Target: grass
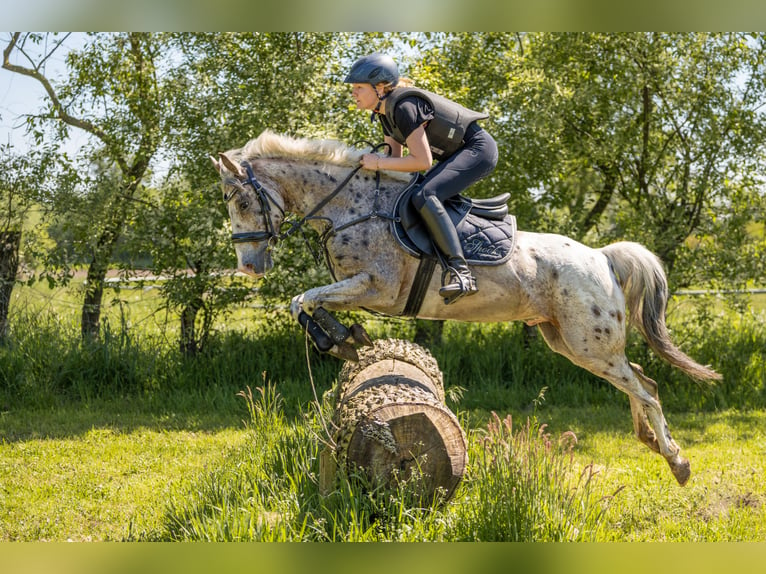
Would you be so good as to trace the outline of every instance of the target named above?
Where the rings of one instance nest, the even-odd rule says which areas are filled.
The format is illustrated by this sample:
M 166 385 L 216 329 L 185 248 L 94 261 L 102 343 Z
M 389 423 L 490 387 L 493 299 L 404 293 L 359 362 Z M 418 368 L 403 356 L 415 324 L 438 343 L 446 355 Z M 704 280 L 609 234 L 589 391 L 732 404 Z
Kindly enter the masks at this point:
M 174 482 L 214 466 L 244 438 L 241 426 L 218 414 L 156 412 L 119 401 L 99 401 L 93 406 L 74 405 L 48 410 L 23 410 L 2 413 L 0 424 L 0 540 L 88 540 L 121 540 L 130 535 L 131 529 L 158 527 L 159 512 L 173 488 Z
M 471 443 L 473 463 L 459 495 L 448 504 L 422 499 L 416 486 L 421 476 L 402 481 L 394 491 L 371 486 L 362 476 L 349 476 L 337 481 L 337 487 L 325 496 L 318 493 L 318 445 L 313 433 L 320 432 L 319 427 L 309 421 L 308 426 L 285 425 L 275 390 L 269 389 L 251 409 L 250 435 L 237 452 L 210 474 L 171 498 L 161 529 L 145 536 L 149 540 L 272 541 L 571 541 L 597 539 L 605 507 L 589 468 L 572 474 L 571 441 L 557 442 L 532 420 L 515 432 L 509 418 L 494 417 L 485 433 L 476 433 Z
M 548 442 L 572 432 L 578 441 L 557 458 L 540 456 L 530 468 L 540 471 L 526 491 L 518 483 L 525 474 L 507 462 L 500 467 L 489 459 L 509 447 L 509 433 L 496 437 L 490 450 L 482 451 L 488 436 L 485 425 L 472 429 L 470 467 L 454 499 L 441 509 L 412 503 L 405 490 L 392 497 L 379 492 L 372 496 L 350 481 L 326 499 L 319 498 L 315 481 L 317 444 L 310 426 L 269 414 L 271 423 L 253 422 L 242 399 L 237 413 L 164 412 L 147 403 L 131 405 L 106 399 L 90 407 L 60 407 L 53 411 L 17 411 L 0 417 L 0 493 L 0 540 L 462 540 L 737 541 L 766 541 L 766 456 L 766 415 L 763 411 L 669 414 L 672 431 L 692 462 L 693 476 L 686 488 L 677 487 L 665 462 L 638 443 L 632 436 L 627 403 L 591 409 L 538 405 L 537 419 L 545 422 Z M 516 454 L 528 453 L 546 444 L 527 428 L 527 414 L 517 411 L 510 413 L 517 422 Z
M 692 463 L 692 480 L 684 489 L 677 486 L 665 461 L 634 440 L 627 397 L 549 351 L 540 340 L 526 340 L 519 326 L 446 323 L 442 339 L 431 347 L 445 376 L 450 405 L 469 436 L 470 464 L 452 501 L 438 506 L 416 498 L 405 482 L 395 493 L 377 490 L 352 476 L 326 497 L 319 496 L 316 481 L 319 425 L 310 382 L 322 393 L 334 385 L 341 363 L 306 350 L 304 337 L 281 310 L 253 321 L 253 309 L 240 309 L 230 324 L 221 324 L 209 350 L 195 359 L 178 356 L 170 329 L 161 325 L 152 291 L 121 292 L 119 303 L 110 306 L 102 342 L 92 346 L 79 345 L 76 309 L 63 303 L 67 293 L 34 304 L 38 294 L 17 293 L 11 344 L 0 348 L 0 540 L 385 540 L 766 541 L 766 456 L 766 328 L 761 314 L 727 315 L 717 304 L 693 309 L 678 304 L 670 318 L 674 336 L 690 355 L 723 371 L 725 383 L 713 388 L 699 387 L 654 358 L 639 340 L 632 340 L 628 354 L 656 378 L 671 431 Z M 414 323 L 361 316 L 372 336 L 413 338 Z M 252 400 L 237 394 L 248 387 L 265 389 Z
M 576 457 L 580 464 L 594 461 L 599 471 L 599 479 L 606 490 L 624 487 L 611 503 L 607 521 L 608 538 L 621 541 L 766 541 L 766 488 L 761 477 L 766 474 L 766 412 L 730 410 L 713 413 L 670 413 L 668 417 L 671 431 L 692 465 L 692 478 L 684 488 L 679 487 L 670 479 L 668 466 L 662 458 L 654 455 L 634 439 L 631 432 L 628 408 L 626 403 L 621 409 L 618 405 L 590 413 L 586 410 L 563 407 L 544 409 L 540 415 L 548 420 L 551 429 L 568 428 L 579 437 Z

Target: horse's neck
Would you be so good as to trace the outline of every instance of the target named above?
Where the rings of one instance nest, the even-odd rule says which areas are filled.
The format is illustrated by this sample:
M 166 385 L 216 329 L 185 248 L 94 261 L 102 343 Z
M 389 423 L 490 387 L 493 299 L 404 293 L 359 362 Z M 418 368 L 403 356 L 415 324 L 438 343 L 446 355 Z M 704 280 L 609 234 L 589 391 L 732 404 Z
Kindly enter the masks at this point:
M 333 213 L 347 213 L 350 209 L 359 212 L 371 209 L 375 204 L 375 190 L 378 185 L 375 175 L 368 171 L 360 170 L 339 190 L 340 186 L 352 171 L 352 167 L 308 163 L 295 165 L 295 170 L 284 187 L 286 191 L 286 205 L 288 210 L 302 216 L 310 213 L 331 195 L 336 194 L 322 211 L 323 216 Z M 380 180 L 380 188 L 383 192 L 379 197 L 377 207 L 383 208 L 394 200 L 386 200 L 390 197 L 395 197 L 406 187 L 406 182 L 388 177 L 382 174 Z

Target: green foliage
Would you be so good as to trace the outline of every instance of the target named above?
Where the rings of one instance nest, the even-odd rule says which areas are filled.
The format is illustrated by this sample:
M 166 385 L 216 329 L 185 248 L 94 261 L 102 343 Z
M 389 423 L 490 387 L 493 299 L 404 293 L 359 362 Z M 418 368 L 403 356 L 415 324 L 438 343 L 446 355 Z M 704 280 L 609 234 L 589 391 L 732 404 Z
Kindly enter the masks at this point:
M 77 326 L 52 312 L 22 314 L 16 317 L 23 322 L 25 329 L 13 328 L 13 335 L 7 348 L 3 348 L 0 358 L 0 399 L 6 406 L 23 404 L 47 407 L 69 400 L 86 401 L 93 397 L 139 395 L 153 386 L 153 378 L 162 367 L 157 361 L 162 359 L 157 354 L 148 352 L 149 348 L 138 343 L 123 325 L 116 330 L 105 322 L 103 340 L 80 342 Z
M 761 168 L 764 146 L 763 116 L 757 112 L 764 87 L 764 39 L 763 35 L 634 33 L 630 34 L 539 34 L 531 36 L 525 69 L 537 72 L 528 87 L 539 95 L 521 113 L 553 118 L 534 137 L 546 150 L 556 149 L 556 154 L 543 156 L 551 161 L 540 199 L 549 209 L 544 224 L 554 230 L 593 242 L 627 238 L 645 244 L 666 262 L 674 285 L 700 284 L 721 272 L 731 283 L 752 276 L 763 265 L 762 258 L 753 259 L 754 238 L 743 232 L 750 217 L 762 218 L 763 204 Z M 729 260 L 725 267 L 715 266 L 718 256 Z
M 518 430 L 513 429 L 511 414 L 502 420 L 493 412 L 484 438 L 474 452 L 464 494 L 458 502 L 459 520 L 454 520 L 454 530 L 451 534 L 455 540 L 520 542 L 543 541 L 583 541 L 603 539 L 603 516 L 612 497 L 601 497 L 595 491 L 595 474 L 592 464 L 579 471 L 573 467 L 572 451 L 577 440 L 573 432 L 564 433 L 556 442 L 536 418 L 530 419 Z
M 337 359 L 317 353 L 285 308 L 259 309 L 245 307 L 236 311 L 249 317 L 237 328 L 227 327 L 221 316 L 213 327 L 206 348 L 195 356 L 185 355 L 165 330 L 153 331 L 134 323 L 127 309 L 103 322 L 104 340 L 79 343 L 75 318 L 51 309 L 42 311 L 30 306 L 11 309 L 8 344 L 0 349 L 0 402 L 10 405 L 53 404 L 62 398 L 77 399 L 123 395 L 159 395 L 177 390 L 188 390 L 220 400 L 220 392 L 228 393 L 229 401 L 245 384 L 253 385 L 265 376 L 280 383 L 280 393 L 286 397 L 290 417 L 312 397 L 306 383 L 311 372 L 319 390 L 331 388 L 341 366 Z M 476 324 L 447 322 L 439 339 L 432 341 L 429 347 L 445 375 L 447 395 L 462 396 L 458 405 L 482 420 L 488 403 L 496 410 L 531 408 L 540 388 L 547 387 L 546 403 L 558 406 L 588 406 L 627 402 L 622 392 L 551 351 L 540 336 L 531 335 L 519 324 Z M 722 373 L 725 380 L 714 385 L 696 383 L 654 355 L 637 333 L 631 333 L 626 352 L 630 360 L 642 365 L 646 373 L 658 382 L 661 400 L 667 409 L 709 411 L 725 408 L 757 409 L 766 406 L 764 367 L 766 336 L 762 315 L 754 312 L 738 314 L 696 306 L 691 310 L 675 310 L 670 317 L 671 335 L 684 352 Z M 365 323 L 373 337 L 413 338 L 415 321 L 372 319 L 365 314 L 347 315 L 340 320 Z
M 527 407 L 532 405 L 541 387 L 548 386 L 547 400 L 555 404 L 583 405 L 612 401 L 620 394 L 605 381 L 574 365 L 568 360 L 552 352 L 535 330 L 525 330 L 521 324 L 501 324 L 481 325 L 447 322 L 440 346 L 430 348 L 443 371 L 450 374 L 446 380 L 451 384 L 466 389 L 460 407 L 474 409 L 488 400 L 498 410 L 520 405 Z M 481 396 L 473 395 L 469 389 L 478 384 L 482 389 Z
M 710 385 L 692 381 L 649 352 L 645 344 L 636 337 L 632 339 L 633 344 L 627 349 L 628 356 L 636 362 L 641 363 L 654 379 L 661 383 L 660 394 L 664 405 L 671 409 L 697 410 L 708 411 L 733 407 L 744 409 L 761 408 L 766 404 L 766 371 L 763 364 L 766 359 L 766 326 L 762 315 L 748 310 L 740 315 L 715 309 L 711 301 L 699 304 L 671 322 L 672 330 L 671 334 L 685 352 L 703 364 L 710 364 L 723 375 L 723 381 Z
M 417 493 L 418 474 L 388 489 L 368 483 L 363 476 L 340 474 L 336 489 L 325 496 L 319 495 L 317 481 L 320 424 L 308 417 L 304 425 L 285 426 L 279 396 L 272 385 L 259 387 L 255 400 L 251 391 L 240 394 L 248 403 L 250 435 L 245 445 L 222 466 L 171 497 L 161 530 L 146 537 L 153 540 L 188 541 L 442 541 L 457 540 L 490 541 L 551 541 L 595 539 L 602 524 L 606 499 L 596 500 L 593 495 L 593 470 L 585 469 L 578 478 L 572 472 L 571 446 L 574 435 L 562 436 L 562 447 L 553 446 L 549 435 L 535 422 L 528 421 L 526 427 L 514 433 L 508 420 L 490 423 L 485 441 L 479 443 L 469 478 L 455 503 L 445 506 L 438 496 L 433 500 L 423 500 Z

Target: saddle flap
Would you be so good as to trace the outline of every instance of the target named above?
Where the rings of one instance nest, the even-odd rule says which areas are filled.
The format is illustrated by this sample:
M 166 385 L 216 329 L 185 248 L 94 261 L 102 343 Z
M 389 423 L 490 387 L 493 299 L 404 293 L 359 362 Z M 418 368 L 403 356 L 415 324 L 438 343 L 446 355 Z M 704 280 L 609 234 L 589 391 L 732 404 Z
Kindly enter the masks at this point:
M 503 263 L 510 257 L 515 237 L 515 217 L 509 216 L 507 202 L 511 194 L 505 193 L 494 198 L 475 200 L 459 195 L 445 201 L 444 205 L 458 232 L 464 251 L 467 263 L 477 265 L 495 265 Z M 418 257 L 437 257 L 429 232 L 410 200 L 422 176 L 418 174 L 411 181 L 396 201 L 394 209 L 395 218 L 392 224 L 393 233 L 400 245 L 408 252 Z

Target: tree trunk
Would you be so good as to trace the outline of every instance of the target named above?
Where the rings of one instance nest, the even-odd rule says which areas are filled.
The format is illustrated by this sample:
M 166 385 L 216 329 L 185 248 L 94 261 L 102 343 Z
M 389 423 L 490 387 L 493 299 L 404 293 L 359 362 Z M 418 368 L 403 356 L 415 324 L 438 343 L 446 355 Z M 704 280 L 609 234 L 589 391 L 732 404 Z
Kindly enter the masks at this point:
M 429 320 L 415 319 L 415 331 L 413 340 L 416 344 L 421 345 L 427 348 L 431 348 L 441 343 L 443 334 L 444 320 Z
M 196 319 L 199 311 L 202 307 L 202 300 L 196 300 L 184 307 L 181 313 L 181 320 L 180 349 L 183 355 L 189 357 L 196 355 L 201 346 L 197 339 L 196 332 Z
M 5 231 L 0 233 L 0 344 L 4 343 L 8 333 L 8 317 L 10 306 L 11 295 L 15 283 L 19 262 L 19 252 L 21 236 L 21 231 Z
M 537 339 L 538 333 L 538 328 L 535 326 L 531 326 L 524 323 L 522 324 L 523 334 L 523 348 L 526 350 L 530 349 L 533 342 Z
M 120 230 L 125 220 L 125 209 L 124 205 L 113 211 L 102 232 L 96 244 L 91 262 L 89 266 L 85 286 L 85 291 L 81 319 L 81 335 L 83 340 L 99 338 L 100 329 L 100 319 L 105 280 L 115 246 L 120 236 Z
M 96 261 L 93 261 L 89 267 L 85 287 L 85 293 L 83 303 L 81 319 L 81 335 L 83 340 L 96 339 L 99 337 L 100 329 L 100 318 L 106 272 L 106 268 L 101 265 Z
M 326 493 L 331 490 L 335 478 L 333 463 L 349 473 L 360 469 L 373 484 L 394 485 L 400 480 L 408 480 L 417 475 L 417 480 L 410 483 L 414 493 L 429 501 L 439 490 L 447 501 L 453 494 L 461 479 L 467 463 L 467 449 L 465 437 L 457 419 L 444 403 L 444 393 L 441 370 L 428 351 L 410 342 L 390 339 L 376 341 L 373 347 L 361 349 L 359 363 L 347 363 L 340 374 L 333 421 L 335 449 L 330 458 L 326 450 L 320 462 L 320 490 Z

